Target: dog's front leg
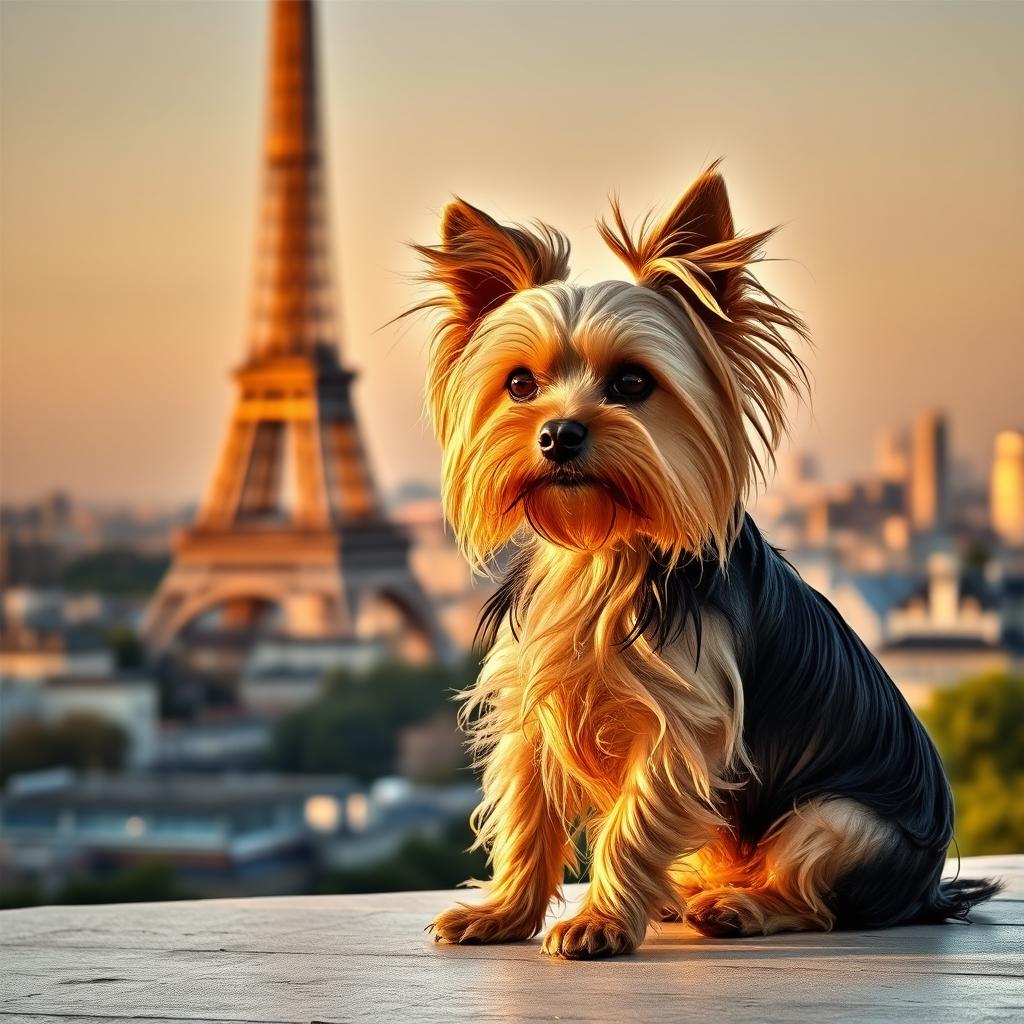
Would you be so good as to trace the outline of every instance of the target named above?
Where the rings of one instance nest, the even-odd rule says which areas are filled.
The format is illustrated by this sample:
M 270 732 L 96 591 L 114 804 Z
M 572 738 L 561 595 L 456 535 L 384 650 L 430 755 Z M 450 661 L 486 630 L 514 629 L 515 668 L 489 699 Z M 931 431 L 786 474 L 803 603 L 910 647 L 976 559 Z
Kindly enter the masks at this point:
M 573 856 L 563 821 L 547 800 L 536 758 L 536 749 L 521 732 L 504 736 L 489 756 L 483 779 L 484 799 L 477 813 L 478 834 L 489 849 L 493 878 L 486 888 L 487 898 L 479 904 L 460 903 L 439 915 L 431 925 L 436 939 L 457 943 L 493 943 L 526 940 L 541 930 L 548 905 L 563 880 L 565 866 Z
M 629 775 L 619 798 L 606 816 L 597 823 L 591 868 L 591 883 L 578 914 L 554 925 L 545 937 L 543 948 L 547 954 L 569 959 L 589 959 L 630 953 L 642 943 L 651 915 L 678 901 L 668 870 L 682 852 L 697 849 L 708 839 L 707 824 L 694 814 L 694 804 L 681 796 L 677 788 L 658 775 L 644 758 Z

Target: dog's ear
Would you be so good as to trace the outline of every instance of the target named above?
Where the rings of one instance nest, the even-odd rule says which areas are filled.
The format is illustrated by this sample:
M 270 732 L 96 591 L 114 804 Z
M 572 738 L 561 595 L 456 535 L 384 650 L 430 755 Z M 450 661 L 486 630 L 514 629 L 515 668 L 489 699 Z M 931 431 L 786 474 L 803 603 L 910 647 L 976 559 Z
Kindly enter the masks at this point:
M 731 319 L 730 310 L 742 296 L 744 289 L 743 273 L 748 264 L 758 259 L 762 245 L 775 230 L 737 237 L 725 182 L 715 163 L 695 180 L 661 221 L 655 222 L 649 217 L 644 220 L 636 237 L 630 232 L 617 202 L 613 201 L 612 224 L 602 221 L 598 225 L 601 235 L 616 254 L 630 269 L 638 283 L 657 289 L 674 291 L 686 299 L 698 299 L 693 311 L 712 322 Z
M 438 288 L 435 293 L 409 310 L 405 315 L 425 310 L 437 310 L 442 314 L 432 344 L 428 384 L 428 403 L 438 436 L 447 438 L 457 417 L 455 413 L 460 403 L 453 395 L 451 385 L 460 356 L 482 318 L 520 291 L 568 276 L 569 244 L 556 230 L 539 223 L 533 229 L 504 225 L 457 197 L 444 209 L 439 246 L 413 246 L 427 264 L 423 279 Z
M 755 279 L 750 266 L 762 258 L 762 246 L 775 230 L 737 236 L 725 185 L 715 163 L 696 179 L 660 222 L 647 216 L 634 237 L 625 222 L 618 204 L 613 202 L 612 223 L 599 222 L 599 230 L 610 247 L 629 267 L 638 283 L 679 299 L 698 327 L 694 341 L 723 395 L 732 395 L 747 422 L 752 425 L 770 456 L 785 429 L 785 392 L 801 390 L 807 383 L 806 371 L 792 344 L 792 338 L 807 339 L 807 328 L 799 316 L 768 291 Z M 749 447 L 749 458 L 764 478 L 763 463 L 757 452 Z
M 441 307 L 447 315 L 446 324 L 466 339 L 483 317 L 519 291 L 566 278 L 568 271 L 569 244 L 563 235 L 540 223 L 532 230 L 519 226 L 505 226 L 459 198 L 455 198 L 443 211 L 440 246 L 413 246 L 427 264 L 426 280 L 442 286 L 443 292 L 420 306 Z

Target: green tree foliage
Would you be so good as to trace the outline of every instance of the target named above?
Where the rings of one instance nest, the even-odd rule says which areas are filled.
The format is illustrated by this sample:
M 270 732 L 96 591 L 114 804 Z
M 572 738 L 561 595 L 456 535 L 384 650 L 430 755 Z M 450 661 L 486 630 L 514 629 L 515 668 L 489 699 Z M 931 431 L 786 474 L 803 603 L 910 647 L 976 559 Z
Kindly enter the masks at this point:
M 436 665 L 421 667 L 385 663 L 364 676 L 340 672 L 330 674 L 318 700 L 279 721 L 274 731 L 271 759 L 274 768 L 288 772 L 349 774 L 366 781 L 394 773 L 398 733 L 407 725 L 424 722 L 442 708 L 452 707 L 452 693 L 469 685 L 473 678 L 474 666 L 451 669 Z
M 163 901 L 195 898 L 194 894 L 183 888 L 171 866 L 160 861 L 151 861 L 107 875 L 72 878 L 47 899 L 35 885 L 23 884 L 0 890 L 0 909 L 33 906 L 48 902 L 64 905 Z
M 83 556 L 73 561 L 63 569 L 61 583 L 72 591 L 88 592 L 95 591 L 115 595 L 139 596 L 151 593 L 158 584 L 166 571 L 169 561 L 166 556 L 145 554 L 129 547 L 109 547 Z
M 977 571 L 983 571 L 991 557 L 991 550 L 985 542 L 979 539 L 973 539 L 965 545 L 961 553 L 961 557 L 964 568 Z
M 88 904 L 142 902 L 189 899 L 196 895 L 182 887 L 173 868 L 168 864 L 158 861 L 149 861 L 111 875 L 72 879 L 62 887 L 55 902 L 62 904 Z
M 0 884 L 0 910 L 12 909 L 39 905 L 43 902 L 43 898 L 37 886 L 32 883 Z
M 140 669 L 145 665 L 145 653 L 141 640 L 133 630 L 125 627 L 114 627 L 106 632 L 106 642 L 114 656 L 116 666 L 118 670 L 125 671 Z
M 936 693 L 932 705 L 921 715 L 942 755 L 953 789 L 957 809 L 956 838 L 962 855 L 1024 853 L 1024 676 L 992 674 L 966 680 L 956 687 Z
M 467 852 L 472 842 L 472 835 L 466 823 L 462 820 L 451 823 L 439 838 L 412 837 L 390 858 L 366 867 L 335 870 L 322 874 L 315 887 L 318 893 L 363 893 L 452 888 L 471 878 L 488 878 L 486 855 L 481 851 Z
M 84 770 L 119 770 L 123 765 L 129 744 L 128 736 L 118 724 L 91 713 L 77 712 L 66 716 L 52 724 L 26 719 L 15 722 L 5 734 L 0 752 L 0 783 L 4 783 L 12 774 L 64 766 Z

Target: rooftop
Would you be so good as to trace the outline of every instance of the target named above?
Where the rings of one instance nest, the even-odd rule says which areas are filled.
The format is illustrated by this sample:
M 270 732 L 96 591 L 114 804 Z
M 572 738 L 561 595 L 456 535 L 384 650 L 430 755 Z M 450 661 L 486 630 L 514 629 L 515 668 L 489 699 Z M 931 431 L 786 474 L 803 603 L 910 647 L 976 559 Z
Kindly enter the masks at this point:
M 31 787 L 11 789 L 0 795 L 0 808 L 28 804 L 35 806 L 48 805 L 59 807 L 113 807 L 156 806 L 189 810 L 200 808 L 231 808 L 244 804 L 262 805 L 268 801 L 288 798 L 301 799 L 317 793 L 346 794 L 359 787 L 346 777 L 248 773 L 243 775 L 223 774 L 208 776 L 197 774 L 168 775 L 152 774 L 122 774 L 118 773 L 71 777 L 59 784 L 43 788 Z
M 960 1022 L 1017 1020 L 1024 997 L 1024 857 L 964 859 L 962 875 L 1000 875 L 1008 884 L 1006 893 L 974 914 L 974 924 L 912 927 L 872 932 L 806 933 L 737 940 L 706 939 L 683 925 L 662 925 L 634 957 L 595 963 L 552 962 L 539 955 L 539 941 L 512 945 L 456 947 L 434 944 L 422 929 L 436 913 L 466 893 L 435 892 L 358 896 L 290 897 L 90 907 L 52 907 L 0 912 L 0 1016 L 14 1020 L 101 1021 L 129 1017 L 158 1021 L 252 1022 L 585 1020 L 602 1022 L 703 1020 L 754 1021 Z M 583 887 L 568 889 L 570 909 Z
M 939 633 L 931 635 L 905 636 L 887 643 L 880 649 L 884 652 L 902 651 L 923 652 L 935 651 L 946 652 L 971 652 L 975 651 L 992 652 L 1003 652 L 1009 650 L 1005 644 L 998 640 L 992 641 L 981 637 Z

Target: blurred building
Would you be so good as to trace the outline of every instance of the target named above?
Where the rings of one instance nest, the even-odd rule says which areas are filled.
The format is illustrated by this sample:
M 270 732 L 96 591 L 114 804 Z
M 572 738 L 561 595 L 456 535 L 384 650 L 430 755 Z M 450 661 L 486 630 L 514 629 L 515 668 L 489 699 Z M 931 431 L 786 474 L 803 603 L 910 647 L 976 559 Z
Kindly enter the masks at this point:
M 76 776 L 59 771 L 18 778 L 0 796 L 0 879 L 5 883 L 31 882 L 51 893 L 72 877 L 99 877 L 154 860 L 169 865 L 184 888 L 202 894 L 223 896 L 291 893 L 306 890 L 320 868 L 364 866 L 395 853 L 411 836 L 436 836 L 452 819 L 464 819 L 480 796 L 474 784 L 439 787 L 413 786 L 400 779 L 380 780 L 368 789 L 344 778 L 264 774 Z
M 989 548 L 994 537 L 1011 546 L 1024 527 L 1024 433 L 1004 430 L 997 439 L 989 486 L 980 485 L 976 468 L 969 461 L 950 457 L 948 424 L 942 412 L 929 411 L 917 416 L 913 424 L 911 449 L 909 453 L 902 430 L 882 429 L 876 437 L 874 470 L 868 477 L 825 484 L 791 467 L 808 463 L 803 454 L 780 461 L 779 473 L 769 493 L 757 501 L 755 512 L 760 523 L 771 531 L 774 540 L 789 550 L 827 550 L 838 554 L 848 569 L 874 572 L 915 566 L 921 569 L 930 553 L 947 549 L 951 543 Z
M 240 703 L 250 711 L 271 716 L 284 714 L 310 703 L 319 695 L 325 679 L 330 672 L 340 671 L 357 676 L 364 674 L 389 656 L 388 646 L 383 639 L 358 640 L 289 637 L 265 637 L 258 640 L 250 650 L 241 674 L 238 693 Z
M 909 457 L 905 434 L 899 429 L 887 428 L 879 431 L 876 436 L 875 459 L 875 467 L 877 475 L 886 482 L 905 484 L 909 476 Z
M 31 627 L 12 625 L 0 629 L 0 678 L 39 680 L 64 675 L 103 677 L 114 671 L 114 655 L 101 636 L 89 629 Z
M 373 864 L 392 856 L 412 837 L 436 838 L 452 820 L 465 821 L 480 799 L 479 789 L 471 783 L 438 787 L 414 785 L 403 779 L 389 779 L 376 781 L 366 793 L 353 795 L 346 808 L 351 827 L 325 836 L 320 846 L 321 863 L 327 868 L 353 868 Z
M 866 479 L 813 486 L 804 475 L 781 471 L 769 500 L 758 502 L 756 520 L 772 542 L 780 545 L 806 581 L 827 597 L 880 659 L 902 690 L 916 704 L 926 703 L 935 690 L 980 672 L 1018 670 L 1024 665 L 1024 553 L 1017 539 L 1024 524 L 1024 434 L 1007 430 L 998 435 L 988 491 L 978 486 L 974 466 L 950 458 L 947 422 L 940 412 L 926 412 L 915 418 L 909 452 L 901 430 L 882 430 L 876 438 L 874 472 Z
M 892 569 L 871 572 L 851 571 L 832 553 L 805 549 L 790 554 L 790 560 L 806 582 L 824 595 L 878 658 L 909 701 L 918 707 L 927 704 L 936 688 L 952 685 L 972 675 L 990 671 L 1016 671 L 1024 668 L 1024 575 L 1002 575 L 964 566 L 949 552 L 931 554 L 923 569 Z
M 51 586 L 57 583 L 62 565 L 66 562 L 68 545 L 71 538 L 71 502 L 66 494 L 58 492 L 36 502 L 20 506 L 5 505 L 0 508 L 0 588 L 20 585 Z
M 306 808 L 327 801 L 336 811 L 333 827 L 345 829 L 344 806 L 356 787 L 345 779 L 248 775 L 226 776 L 193 776 L 114 775 L 77 777 L 52 773 L 10 784 L 0 799 L 0 872 L 10 880 L 32 881 L 49 889 L 77 875 L 100 876 L 153 860 L 169 864 L 188 889 L 219 895 L 299 892 L 307 883 L 315 859 Z
M 472 646 L 482 607 L 495 588 L 494 580 L 482 577 L 474 578 L 450 530 L 443 519 L 439 494 L 423 487 L 401 491 L 392 503 L 392 513 L 412 539 L 411 562 L 414 571 L 435 608 L 442 625 L 455 646 L 462 651 L 468 651 Z
M 22 719 L 52 725 L 82 713 L 118 726 L 128 741 L 127 764 L 138 767 L 153 764 L 157 759 L 160 709 L 159 690 L 155 677 L 141 669 L 120 670 L 116 651 L 102 624 L 110 620 L 106 603 L 100 595 L 72 595 L 58 589 L 42 590 L 18 587 L 5 590 L 0 608 L 0 733 L 5 733 Z
M 449 777 L 464 763 L 465 736 L 458 730 L 455 711 L 446 709 L 438 712 L 426 721 L 404 727 L 399 734 L 396 769 L 400 776 L 407 779 L 426 780 Z
M 1017 430 L 1006 430 L 999 433 L 995 439 L 994 452 L 990 481 L 990 508 L 992 529 L 1003 542 L 1010 545 L 1024 545 L 1024 432 Z
M 218 716 L 208 711 L 199 721 L 168 720 L 161 723 L 154 766 L 163 771 L 191 772 L 195 773 L 251 770 L 265 762 L 272 735 L 272 721 L 265 716 L 234 711 Z
M 36 679 L 0 677 L 0 737 L 21 720 L 54 724 L 80 714 L 96 717 L 120 727 L 128 742 L 126 762 L 129 767 L 147 767 L 156 763 L 160 755 L 159 691 L 154 678 L 141 674 L 113 675 L 57 675 Z
M 96 604 L 79 598 L 71 598 L 62 590 L 10 587 L 3 591 L 0 607 L 0 679 L 19 679 L 40 680 L 61 675 L 104 676 L 115 671 L 115 657 L 94 614 L 103 614 Z
M 79 502 L 64 492 L 57 492 L 36 501 L 0 506 L 0 587 L 54 588 L 64 584 L 65 577 L 79 559 L 91 554 L 136 552 L 159 560 L 168 550 L 171 532 L 189 520 L 190 509 L 147 505 L 92 505 Z
M 850 549 L 866 540 L 873 539 L 894 550 L 905 548 L 909 536 L 904 511 L 906 498 L 904 485 L 896 481 L 873 479 L 865 482 L 852 482 L 836 486 L 812 502 L 808 508 L 805 523 L 804 540 L 812 546 L 837 545 Z
M 787 558 L 808 585 L 825 595 L 868 647 L 876 651 L 886 640 L 890 612 L 908 597 L 921 584 L 918 574 L 908 571 L 868 571 L 850 570 L 835 554 L 828 551 L 804 548 L 797 551 L 787 552 Z
M 1004 621 L 1001 613 L 1002 593 L 982 573 L 962 569 L 953 555 L 935 554 L 929 559 L 927 576 L 906 598 L 892 608 L 887 617 L 886 635 L 877 652 L 884 666 L 910 702 L 916 705 L 928 704 L 935 690 L 983 673 L 1012 671 L 1024 666 L 1024 652 L 1015 650 L 1004 634 Z
M 909 509 L 912 525 L 917 532 L 941 531 L 949 525 L 949 471 L 947 441 L 947 425 L 944 415 L 936 411 L 927 411 L 918 415 L 913 424 L 910 476 L 910 496 Z
M 1014 559 L 1006 559 L 995 564 L 990 573 L 990 577 L 997 583 L 1001 597 L 1001 611 L 1003 619 L 1003 634 L 1006 641 L 1015 651 L 1024 652 L 1024 551 Z

